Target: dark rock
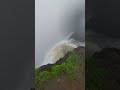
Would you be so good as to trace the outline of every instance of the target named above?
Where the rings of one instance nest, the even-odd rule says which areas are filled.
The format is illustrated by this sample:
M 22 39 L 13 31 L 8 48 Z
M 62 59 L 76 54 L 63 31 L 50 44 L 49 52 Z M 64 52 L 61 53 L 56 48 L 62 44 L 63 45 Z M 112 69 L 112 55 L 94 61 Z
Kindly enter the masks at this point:
M 70 52 L 66 53 L 64 57 L 59 59 L 58 61 L 55 62 L 57 63 L 44 65 L 38 68 L 40 69 L 38 70 L 43 71 L 51 71 L 52 66 L 56 65 L 60 65 L 60 64 L 64 63 L 69 56 Z M 81 55 L 81 59 L 82 57 L 85 58 L 85 48 L 80 46 L 74 49 L 74 50 L 80 57 Z
M 59 59 L 60 60 L 56 61 L 55 65 L 59 65 L 66 61 L 66 60 L 69 56 L 70 52 L 66 53 L 64 57 Z
M 94 58 L 95 58 L 97 66 L 103 69 L 108 73 L 105 79 L 106 84 L 105 85 L 105 89 L 103 90 L 120 90 L 120 81 L 119 83 L 120 79 L 120 49 L 114 48 L 105 48 L 99 52 L 97 52 L 91 57 Z
M 119 66 L 120 64 L 120 49 L 112 48 L 106 48 L 100 51 L 101 52 L 96 52 L 93 56 L 96 60 L 98 65 L 102 67 L 105 67 L 110 69 L 111 70 L 114 68 Z
M 52 68 L 53 64 L 46 64 L 48 65 L 44 65 L 39 68 L 41 72 L 42 71 L 51 71 L 51 66 Z

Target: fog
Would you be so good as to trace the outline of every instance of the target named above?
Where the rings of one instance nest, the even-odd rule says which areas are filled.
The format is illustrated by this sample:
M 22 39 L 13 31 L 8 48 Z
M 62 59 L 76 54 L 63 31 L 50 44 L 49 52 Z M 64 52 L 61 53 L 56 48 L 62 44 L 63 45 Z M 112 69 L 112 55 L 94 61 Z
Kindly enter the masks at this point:
M 38 67 L 41 65 L 44 60 L 45 56 L 50 49 L 57 43 L 64 39 L 70 34 L 73 32 L 73 35 L 70 37 L 77 40 L 85 42 L 85 1 L 83 0 L 35 0 L 35 66 Z

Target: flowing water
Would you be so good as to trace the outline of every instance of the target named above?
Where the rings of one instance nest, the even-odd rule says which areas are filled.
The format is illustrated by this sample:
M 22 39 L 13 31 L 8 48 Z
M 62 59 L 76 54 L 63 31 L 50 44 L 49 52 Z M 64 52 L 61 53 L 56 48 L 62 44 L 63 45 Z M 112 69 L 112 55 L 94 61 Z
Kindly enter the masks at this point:
M 61 57 L 63 57 L 65 53 L 69 51 L 78 46 L 84 46 L 85 38 L 85 1 L 83 0 L 36 0 L 35 3 L 35 67 L 38 67 L 44 64 L 53 63 Z

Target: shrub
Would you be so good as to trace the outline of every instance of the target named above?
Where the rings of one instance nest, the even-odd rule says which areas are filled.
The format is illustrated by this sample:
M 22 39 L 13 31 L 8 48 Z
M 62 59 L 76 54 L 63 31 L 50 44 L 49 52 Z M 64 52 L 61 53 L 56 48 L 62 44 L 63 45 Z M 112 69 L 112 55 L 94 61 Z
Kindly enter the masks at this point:
M 42 72 L 38 69 L 35 70 L 36 78 L 35 77 L 35 82 L 36 88 L 41 86 L 41 85 L 49 80 L 51 80 L 51 79 L 59 76 L 65 74 L 67 74 L 70 79 L 71 80 L 75 80 L 76 79 L 74 71 L 75 72 L 77 72 L 78 74 L 79 70 L 78 63 L 80 59 L 80 57 L 75 53 L 77 52 L 71 51 L 69 56 L 65 62 L 60 65 L 57 65 L 53 66 L 51 72 L 46 71 L 42 71 Z

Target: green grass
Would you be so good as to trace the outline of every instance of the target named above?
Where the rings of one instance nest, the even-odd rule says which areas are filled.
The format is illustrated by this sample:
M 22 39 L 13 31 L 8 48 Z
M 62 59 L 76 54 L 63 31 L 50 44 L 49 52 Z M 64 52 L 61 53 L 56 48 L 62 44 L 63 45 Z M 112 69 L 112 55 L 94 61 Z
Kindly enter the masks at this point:
M 46 83 L 48 81 L 56 77 L 59 77 L 65 74 L 66 75 L 68 76 L 70 80 L 75 80 L 76 78 L 76 74 L 80 73 L 79 67 L 78 65 L 80 58 L 74 51 L 71 51 L 69 56 L 65 62 L 60 65 L 57 65 L 53 66 L 51 72 L 45 71 L 41 71 L 38 69 L 35 70 L 35 76 L 36 74 L 35 81 L 36 89 L 42 87 L 42 85 Z M 105 80 L 105 75 L 107 74 L 105 70 L 101 68 L 96 65 L 96 62 L 94 58 L 93 58 L 89 60 L 85 60 L 87 61 L 86 64 L 86 90 L 104 90 Z
M 41 86 L 46 82 L 52 79 L 53 78 L 66 74 L 67 74 L 70 80 L 75 80 L 76 79 L 75 75 L 80 72 L 79 69 L 78 62 L 79 64 L 80 57 L 73 51 L 71 51 L 69 56 L 65 62 L 60 65 L 57 65 L 53 66 L 51 72 L 47 71 L 42 71 L 42 72 L 38 69 L 35 70 L 36 77 L 35 78 L 35 82 L 36 88 L 40 87 Z

